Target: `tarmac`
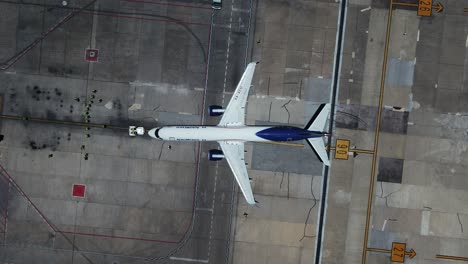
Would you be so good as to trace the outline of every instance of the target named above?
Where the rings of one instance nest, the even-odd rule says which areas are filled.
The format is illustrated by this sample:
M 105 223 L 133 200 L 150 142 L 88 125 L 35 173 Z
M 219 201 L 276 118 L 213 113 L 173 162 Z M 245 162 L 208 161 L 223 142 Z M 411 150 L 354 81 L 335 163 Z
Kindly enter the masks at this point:
M 212 10 L 210 1 L 75 0 L 64 6 L 56 0 L 29 1 L 0 1 L 0 91 L 2 107 L 0 126 L 0 263 L 266 263 L 391 263 L 403 250 L 403 261 L 411 263 L 449 263 L 466 258 L 467 236 L 463 228 L 468 220 L 466 182 L 467 72 L 466 42 L 468 19 L 462 1 L 444 0 L 430 7 L 429 16 L 417 16 L 422 4 L 381 0 L 246 1 L 224 0 L 222 10 Z M 248 100 L 246 120 L 247 125 L 289 125 L 301 127 L 308 122 L 319 104 L 332 101 L 332 93 L 337 92 L 330 149 L 331 169 L 326 171 L 307 145 L 289 146 L 246 143 L 245 158 L 255 197 L 259 204 L 252 207 L 245 203 L 226 161 L 212 162 L 206 158 L 210 149 L 218 149 L 217 143 L 164 142 L 144 137 L 128 137 L 128 125 L 150 128 L 167 125 L 217 125 L 220 117 L 211 117 L 206 110 L 209 105 L 226 106 L 246 65 L 249 61 L 259 61 Z M 336 41 L 342 29 L 344 33 L 339 68 L 335 63 Z M 336 139 L 350 140 L 343 160 Z M 344 29 L 337 24 L 341 10 L 346 10 Z

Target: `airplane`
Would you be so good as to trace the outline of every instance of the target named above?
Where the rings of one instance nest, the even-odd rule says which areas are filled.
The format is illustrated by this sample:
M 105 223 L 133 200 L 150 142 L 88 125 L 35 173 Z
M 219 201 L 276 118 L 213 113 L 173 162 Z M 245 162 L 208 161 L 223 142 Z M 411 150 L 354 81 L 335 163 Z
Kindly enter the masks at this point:
M 252 205 L 256 204 L 253 194 L 244 158 L 244 142 L 287 142 L 301 140 L 305 139 L 308 144 L 314 151 L 318 158 L 328 167 L 330 164 L 324 143 L 322 137 L 329 136 L 323 130 L 327 121 L 330 110 L 330 104 L 322 104 L 304 128 L 288 126 L 249 126 L 245 125 L 245 109 L 250 88 L 254 72 L 257 62 L 251 62 L 247 66 L 226 109 L 224 109 L 220 106 L 213 105 L 209 107 L 210 116 L 216 116 L 223 115 L 217 126 L 171 126 L 157 127 L 148 131 L 148 135 L 155 139 L 170 141 L 217 141 L 222 149 L 209 150 L 209 160 L 216 161 L 226 159 L 247 202 Z M 130 127 L 131 131 L 131 135 L 136 133 L 140 135 L 145 133 L 143 128 Z

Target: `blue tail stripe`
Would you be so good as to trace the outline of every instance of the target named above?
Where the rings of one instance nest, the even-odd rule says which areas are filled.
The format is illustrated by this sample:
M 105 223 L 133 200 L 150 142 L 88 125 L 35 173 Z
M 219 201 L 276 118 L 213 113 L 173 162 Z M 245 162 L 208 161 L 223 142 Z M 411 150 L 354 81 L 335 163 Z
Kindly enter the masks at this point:
M 320 137 L 322 136 L 322 132 L 311 131 L 304 129 L 299 128 L 295 127 L 283 126 L 281 127 L 273 127 L 262 130 L 256 133 L 257 136 L 267 140 L 274 141 L 293 141 L 302 140 L 307 138 Z

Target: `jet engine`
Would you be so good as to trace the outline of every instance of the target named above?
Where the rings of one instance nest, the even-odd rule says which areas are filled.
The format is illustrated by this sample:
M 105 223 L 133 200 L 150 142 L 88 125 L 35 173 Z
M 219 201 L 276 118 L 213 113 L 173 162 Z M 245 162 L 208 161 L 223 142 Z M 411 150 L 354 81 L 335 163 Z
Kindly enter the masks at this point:
M 219 116 L 223 114 L 224 112 L 226 110 L 221 107 L 223 106 L 215 105 L 210 105 L 209 108 L 209 115 L 212 116 Z
M 214 161 L 218 161 L 223 159 L 224 157 L 224 155 L 222 151 L 221 150 L 213 149 L 209 151 L 209 160 Z

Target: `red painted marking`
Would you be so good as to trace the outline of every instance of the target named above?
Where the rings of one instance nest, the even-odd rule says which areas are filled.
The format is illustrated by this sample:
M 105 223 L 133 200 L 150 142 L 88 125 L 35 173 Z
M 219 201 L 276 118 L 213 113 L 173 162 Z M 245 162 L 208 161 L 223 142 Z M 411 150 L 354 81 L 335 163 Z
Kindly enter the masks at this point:
M 98 62 L 99 50 L 97 49 L 91 49 L 89 48 L 85 50 L 85 60 L 88 62 Z
M 134 19 L 146 21 L 168 22 L 170 23 L 183 24 L 198 25 L 205 26 L 209 26 L 212 24 L 193 22 L 187 22 L 175 20 L 171 20 L 159 19 L 149 18 L 137 17 L 133 16 L 121 15 L 109 14 L 101 12 L 82 12 L 83 14 L 98 15 L 103 16 L 107 16 L 121 18 Z
M 178 241 L 173 241 L 150 239 L 132 237 L 118 236 L 98 234 L 75 232 L 63 231 L 60 230 L 52 224 L 32 201 L 8 173 L 0 163 L 0 169 L 5 173 L 6 177 L 18 191 L 22 196 L 26 198 L 31 205 L 38 213 L 41 217 L 52 230 L 64 234 L 68 234 L 89 236 L 109 238 L 113 238 L 144 241 L 164 243 L 171 244 L 177 244 L 183 241 L 185 237 L 189 232 L 191 228 L 193 221 L 195 209 L 195 195 L 196 187 L 199 174 L 199 165 L 201 148 L 201 144 L 202 143 L 198 142 L 198 153 L 196 163 L 196 167 L 195 178 L 193 186 L 193 190 L 192 213 L 191 221 L 183 235 Z M 86 14 L 93 14 L 116 17 L 145 20 L 149 21 L 172 22 L 180 24 L 184 24 L 205 25 L 210 27 L 208 37 L 208 49 L 210 48 L 212 25 L 211 24 L 196 23 L 176 21 L 166 20 L 153 19 L 137 17 L 117 15 L 104 14 L 96 12 L 80 12 Z M 207 58 L 205 66 L 205 83 L 208 73 L 208 62 L 209 58 Z M 206 93 L 206 85 L 205 85 L 204 94 Z M 204 96 L 202 102 L 203 104 L 204 100 Z M 202 119 L 200 119 L 201 124 Z
M 179 7 L 188 8 L 201 9 L 205 9 L 209 10 L 213 9 L 211 7 L 201 6 L 186 5 L 170 3 L 165 3 L 152 1 L 138 0 L 125 0 L 126 2 L 141 3 L 148 4 L 161 5 Z
M 72 191 L 72 195 L 73 197 L 77 197 L 81 198 L 85 197 L 85 193 L 86 187 L 84 184 L 73 184 Z
M 36 211 L 40 216 L 53 231 L 57 232 L 58 229 L 51 223 L 32 201 L 14 180 L 11 176 L 1 164 L 0 166 L 1 170 L 2 170 L 7 177 L 8 177 L 12 184 L 21 195 L 27 199 L 29 203 Z
M 83 235 L 96 237 L 111 238 L 115 238 L 133 240 L 144 241 L 153 242 L 157 242 L 174 244 L 179 243 L 179 242 L 151 239 L 142 238 L 134 237 L 117 236 L 111 235 L 98 234 L 86 233 L 77 232 L 65 231 L 61 231 L 59 230 L 60 233 L 64 234 Z

